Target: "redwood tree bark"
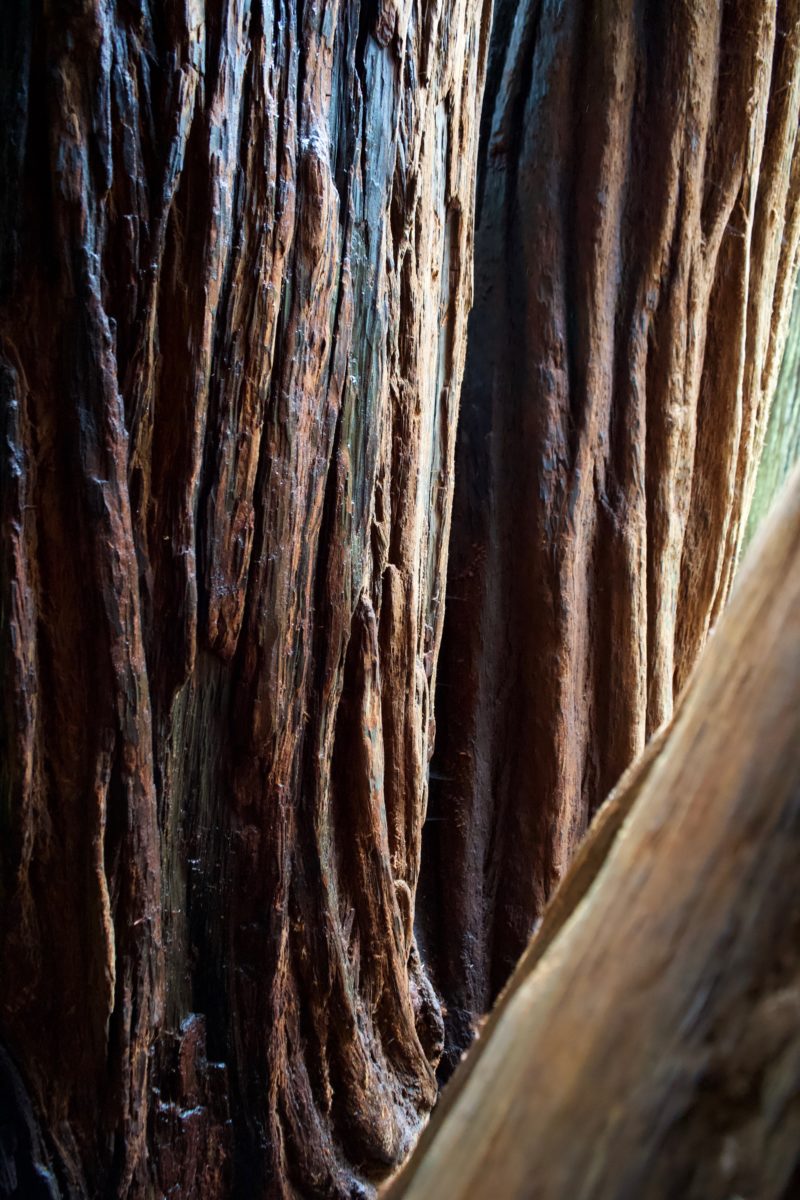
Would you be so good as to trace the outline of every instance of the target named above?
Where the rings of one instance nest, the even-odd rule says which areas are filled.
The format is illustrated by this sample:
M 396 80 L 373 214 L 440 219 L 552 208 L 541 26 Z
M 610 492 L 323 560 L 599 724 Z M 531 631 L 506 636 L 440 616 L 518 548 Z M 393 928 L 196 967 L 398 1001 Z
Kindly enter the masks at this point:
M 800 5 L 797 0 L 683 0 L 679 2 L 498 0 L 493 27 L 479 157 L 475 292 L 459 429 L 445 633 L 437 693 L 437 737 L 419 907 L 427 954 L 448 1009 L 448 1065 L 452 1065 L 515 964 L 592 816 L 622 772 L 666 718 L 728 596 L 783 345 L 800 238 Z
M 219 0 L 170 4 L 44 1 L 1 6 L 0 377 L 0 653 L 2 657 L 0 756 L 0 1190 L 23 1196 L 361 1196 L 404 1155 L 434 1100 L 442 1020 L 411 929 L 432 726 L 431 700 L 442 621 L 455 422 L 471 290 L 473 179 L 489 5 L 352 0 Z

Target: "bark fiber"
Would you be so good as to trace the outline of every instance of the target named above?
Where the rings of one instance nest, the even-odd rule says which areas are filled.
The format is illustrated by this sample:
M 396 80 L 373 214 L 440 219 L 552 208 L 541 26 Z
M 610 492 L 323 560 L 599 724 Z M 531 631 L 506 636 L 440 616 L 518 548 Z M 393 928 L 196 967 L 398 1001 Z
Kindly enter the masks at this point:
M 364 1196 L 405 1155 L 434 1100 L 443 1029 L 438 1003 L 419 959 L 412 926 L 433 722 L 431 701 L 442 622 L 456 415 L 471 289 L 473 189 L 489 5 L 468 0 L 194 0 L 158 5 L 145 0 L 16 0 L 0 7 L 0 451 L 0 844 L 0 1193 L 32 1197 Z

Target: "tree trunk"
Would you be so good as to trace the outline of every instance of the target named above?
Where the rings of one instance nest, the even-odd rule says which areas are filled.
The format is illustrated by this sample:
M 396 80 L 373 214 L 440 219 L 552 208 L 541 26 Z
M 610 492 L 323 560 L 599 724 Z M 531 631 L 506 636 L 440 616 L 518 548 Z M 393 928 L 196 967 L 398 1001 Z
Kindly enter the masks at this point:
M 757 529 L 770 510 L 793 466 L 800 458 L 800 288 L 796 288 L 785 349 L 775 393 L 770 409 L 767 431 L 759 461 L 755 488 L 749 514 L 744 545 L 749 544 Z
M 800 240 L 800 3 L 796 0 L 540 3 L 536 0 L 498 0 L 491 42 L 479 159 L 475 290 L 459 430 L 445 631 L 436 704 L 438 734 L 418 908 L 428 958 L 448 1009 L 449 1067 L 513 968 L 595 810 L 622 773 L 665 720 L 729 594 L 785 333 Z
M 411 1161 L 387 1196 L 409 1200 L 519 1200 L 536 1195 L 537 1200 L 665 1200 L 728 1200 L 734 1196 L 789 1200 L 800 1194 L 800 840 L 800 469 L 777 514 L 751 551 L 733 596 L 666 733 L 657 737 L 602 811 L 478 1043 L 453 1081 Z
M 0 14 L 2 169 L 0 173 L 2 475 L 0 479 L 0 645 L 2 656 L 0 927 L 0 1193 L 28 1197 L 362 1195 L 405 1154 L 434 1100 L 442 1020 L 411 931 L 432 730 L 431 700 L 442 621 L 455 423 L 471 289 L 473 185 L 489 4 L 232 0 L 181 4 L 5 3 Z
M 800 238 L 800 0 L 580 3 L 498 0 L 480 159 L 479 301 L 472 325 L 440 716 L 443 731 L 414 933 L 438 649 L 442 630 L 456 421 L 471 284 L 473 183 L 490 1 L 218 0 L 152 5 L 146 0 L 20 0 L 0 7 L 0 656 L 0 1194 L 26 1196 L 366 1196 L 406 1153 L 433 1102 L 444 1029 L 428 966 L 448 1002 L 450 1065 L 515 962 L 598 803 L 670 709 L 729 591 L 781 351 Z

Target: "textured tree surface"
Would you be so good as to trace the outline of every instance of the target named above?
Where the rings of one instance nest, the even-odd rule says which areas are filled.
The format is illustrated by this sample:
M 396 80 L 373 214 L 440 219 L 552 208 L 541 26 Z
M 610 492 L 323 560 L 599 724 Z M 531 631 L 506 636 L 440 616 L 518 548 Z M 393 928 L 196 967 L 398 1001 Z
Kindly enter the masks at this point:
M 432 725 L 431 699 L 442 620 L 455 422 L 471 287 L 473 181 L 489 6 L 465 1 L 191 0 L 173 4 L 73 0 L 60 5 L 18 2 L 0 8 L 1 471 L 0 480 L 0 855 L 0 1191 L 26 1197 L 362 1195 L 403 1156 L 434 1099 L 442 1020 L 411 932 Z
M 774 397 L 770 408 L 768 426 L 759 462 L 756 483 L 747 523 L 745 545 L 749 543 L 761 522 L 770 510 L 793 466 L 800 458 L 800 288 L 796 288 L 785 349 Z
M 731 600 L 678 707 L 670 730 L 655 740 L 606 805 L 471 1055 L 454 1079 L 411 1161 L 389 1194 L 409 1200 L 518 1200 L 729 1199 L 792 1200 L 800 1194 L 800 806 L 800 470 L 784 502 L 752 549 Z
M 492 31 L 479 158 L 475 291 L 459 428 L 445 631 L 436 704 L 438 735 L 418 910 L 430 963 L 449 1010 L 451 1063 L 515 964 L 595 809 L 665 719 L 728 595 L 785 335 L 800 239 L 800 3 L 796 0 L 557 2 L 498 0 Z

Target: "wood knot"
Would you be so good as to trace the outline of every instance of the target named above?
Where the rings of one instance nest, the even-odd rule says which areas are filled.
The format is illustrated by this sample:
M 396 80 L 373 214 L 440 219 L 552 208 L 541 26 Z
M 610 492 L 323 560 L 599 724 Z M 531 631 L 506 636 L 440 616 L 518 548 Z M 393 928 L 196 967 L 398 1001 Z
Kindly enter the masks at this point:
M 324 247 L 331 222 L 331 192 L 332 184 L 327 149 L 320 138 L 303 139 L 299 168 L 300 192 L 299 243 L 303 255 L 310 259 L 319 256 Z
M 399 912 L 404 936 L 404 943 L 406 955 L 410 951 L 413 935 L 413 906 L 411 892 L 408 884 L 403 880 L 394 880 L 395 897 Z
M 398 8 L 395 0 L 378 0 L 377 9 L 373 31 L 373 35 L 378 44 L 383 48 L 387 46 L 394 36 L 398 20 Z

